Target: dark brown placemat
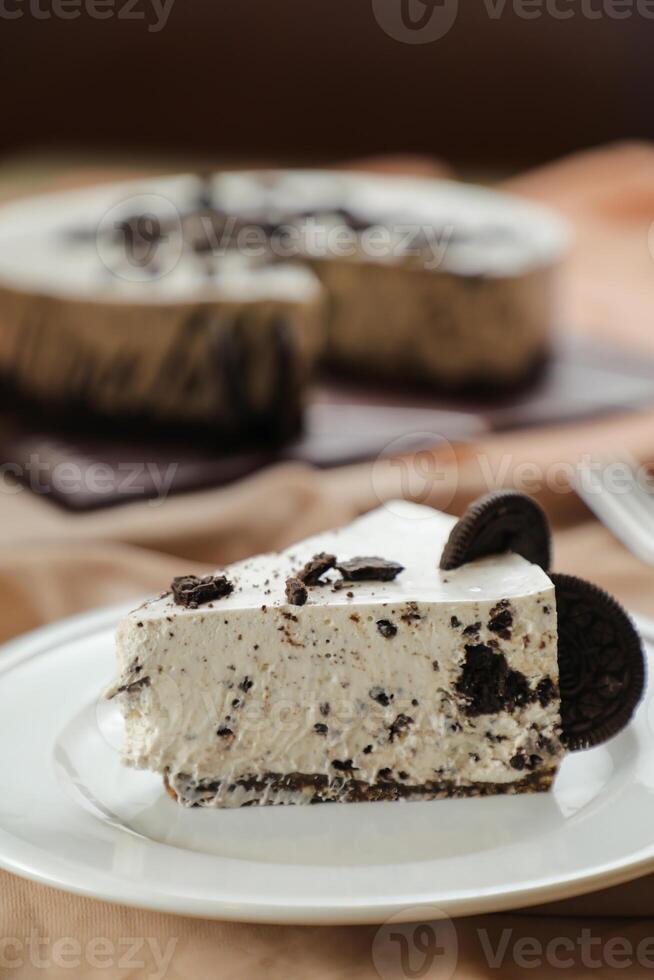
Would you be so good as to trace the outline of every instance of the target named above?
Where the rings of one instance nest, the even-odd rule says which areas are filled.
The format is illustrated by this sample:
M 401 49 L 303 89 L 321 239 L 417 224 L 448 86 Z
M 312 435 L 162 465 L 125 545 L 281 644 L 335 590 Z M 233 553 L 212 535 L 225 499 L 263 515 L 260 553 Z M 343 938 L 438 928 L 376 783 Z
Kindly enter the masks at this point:
M 321 467 L 336 466 L 386 455 L 403 455 L 445 439 L 452 442 L 471 441 L 485 432 L 556 424 L 597 417 L 614 411 L 654 404 L 654 362 L 609 346 L 581 341 L 560 341 L 544 374 L 527 390 L 492 399 L 440 397 L 429 392 L 328 380 L 317 386 L 307 414 L 305 435 L 296 443 L 276 452 L 257 451 L 223 454 L 217 450 L 173 442 L 129 440 L 77 434 L 29 424 L 25 418 L 15 418 L 0 435 L 0 464 L 4 473 L 69 510 L 82 511 L 228 484 L 272 463 L 293 460 Z

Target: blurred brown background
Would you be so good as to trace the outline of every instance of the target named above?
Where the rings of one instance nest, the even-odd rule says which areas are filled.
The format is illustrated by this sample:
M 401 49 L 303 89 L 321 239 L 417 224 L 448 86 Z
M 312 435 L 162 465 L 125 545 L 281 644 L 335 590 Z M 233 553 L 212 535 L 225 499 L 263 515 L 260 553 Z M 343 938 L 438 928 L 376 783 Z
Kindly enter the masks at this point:
M 435 153 L 465 169 L 507 172 L 609 139 L 654 137 L 651 103 L 651 57 L 654 23 L 627 0 L 557 0 L 557 4 L 494 7 L 498 0 L 460 4 L 452 30 L 435 43 L 402 43 L 388 36 L 377 21 L 371 0 L 249 0 L 245 1 L 173 0 L 168 20 L 147 0 L 137 0 L 130 9 L 126 0 L 95 0 L 104 20 L 90 16 L 83 0 L 4 0 L 0 5 L 0 89 L 3 99 L 0 151 L 27 151 L 48 146 L 89 151 L 116 148 L 202 154 L 238 159 L 319 160 L 390 151 Z

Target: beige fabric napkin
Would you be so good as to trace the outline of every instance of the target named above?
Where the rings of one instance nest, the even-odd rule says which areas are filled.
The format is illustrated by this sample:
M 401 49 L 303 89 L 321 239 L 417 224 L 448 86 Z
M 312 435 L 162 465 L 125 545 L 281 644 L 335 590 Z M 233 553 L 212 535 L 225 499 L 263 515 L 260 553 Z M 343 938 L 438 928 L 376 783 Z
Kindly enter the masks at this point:
M 538 977 L 608 975 L 619 969 L 625 977 L 649 976 L 654 965 L 654 915 L 654 889 L 651 878 L 539 910 L 458 920 L 454 925 L 459 954 L 453 960 L 451 934 L 441 961 L 436 955 L 429 972 L 412 929 L 405 932 L 413 958 L 409 973 L 394 970 L 387 932 L 373 927 L 329 928 L 265 927 L 181 919 L 95 902 L 0 873 L 0 977 L 105 978 L 166 977 L 170 980 L 343 978 L 448 977 L 515 977 L 530 972 Z M 25 491 L 0 493 L 0 634 L 4 639 L 69 613 L 155 591 L 167 585 L 173 574 L 230 561 L 256 551 L 279 548 L 307 534 L 344 521 L 398 492 L 397 477 L 383 463 L 321 473 L 297 466 L 281 466 L 232 487 L 174 498 L 156 506 L 139 503 L 95 514 L 69 516 Z M 578 226 L 578 246 L 565 270 L 562 321 L 618 335 L 645 349 L 654 344 L 649 326 L 654 306 L 654 279 L 646 232 L 654 204 L 654 149 L 628 145 L 581 155 L 509 182 L 516 191 L 559 205 Z M 513 483 L 521 463 L 534 462 L 541 467 L 572 460 L 591 448 L 629 447 L 641 460 L 651 458 L 652 412 L 643 412 L 620 419 L 529 434 L 492 436 L 475 446 L 443 448 L 434 458 L 440 477 L 429 488 L 428 501 L 455 511 L 488 486 L 488 471 L 503 473 L 502 482 Z M 635 609 L 654 614 L 653 571 L 628 554 L 604 529 L 593 522 L 573 494 L 543 488 L 540 496 L 557 526 L 555 567 L 595 579 Z M 557 956 L 572 961 L 566 968 L 556 965 Z

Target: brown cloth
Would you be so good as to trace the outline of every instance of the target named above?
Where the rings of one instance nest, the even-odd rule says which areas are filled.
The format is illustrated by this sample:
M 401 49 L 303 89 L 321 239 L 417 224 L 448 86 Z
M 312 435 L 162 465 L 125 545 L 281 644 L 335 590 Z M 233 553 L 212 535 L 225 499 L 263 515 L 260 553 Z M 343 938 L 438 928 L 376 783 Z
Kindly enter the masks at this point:
M 426 962 L 411 927 L 401 926 L 414 957 L 406 970 L 389 966 L 378 954 L 385 935 L 375 927 L 323 928 L 239 925 L 166 916 L 87 900 L 0 873 L 0 977 L 103 978 L 163 977 L 189 980 L 382 978 L 410 976 L 472 978 L 529 974 L 545 977 L 597 975 L 649 976 L 654 965 L 654 879 L 650 878 L 538 909 L 455 921 L 457 957 Z M 320 473 L 295 465 L 280 466 L 223 489 L 81 515 L 66 514 L 24 490 L 0 486 L 0 635 L 4 640 L 36 625 L 97 605 L 140 596 L 166 587 L 172 575 L 228 562 L 254 552 L 280 548 L 305 535 L 345 521 L 402 490 L 398 468 L 380 462 Z M 654 148 L 644 145 L 620 145 L 583 154 L 507 182 L 509 189 L 559 207 L 574 223 L 578 239 L 563 276 L 560 322 L 647 350 L 654 348 L 650 319 L 654 311 L 654 260 L 648 248 L 649 225 L 654 215 Z M 407 484 L 421 499 L 457 513 L 475 495 L 497 485 L 517 485 L 539 495 L 555 525 L 555 568 L 591 578 L 617 594 L 630 608 L 654 615 L 653 571 L 632 556 L 589 516 L 560 475 L 561 465 L 573 463 L 581 453 L 628 449 L 644 462 L 652 459 L 653 412 L 645 411 L 607 420 L 534 432 L 489 436 L 475 446 L 441 448 L 434 456 L 433 480 Z M 386 169 L 440 172 L 430 162 L 404 160 L 385 162 Z M 78 182 L 98 177 L 87 173 Z

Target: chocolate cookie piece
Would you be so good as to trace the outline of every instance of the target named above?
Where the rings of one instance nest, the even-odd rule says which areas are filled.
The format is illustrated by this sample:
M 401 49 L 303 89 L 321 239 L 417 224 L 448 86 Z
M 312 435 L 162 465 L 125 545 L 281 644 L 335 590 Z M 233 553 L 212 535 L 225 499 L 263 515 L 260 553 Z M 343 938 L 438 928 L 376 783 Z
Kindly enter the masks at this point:
M 306 603 L 308 595 L 307 589 L 304 583 L 298 577 L 290 577 L 286 582 L 286 596 L 289 603 L 293 605 L 301 606 Z
M 645 663 L 640 638 L 628 615 L 615 599 L 591 583 L 573 576 L 553 573 L 551 577 L 556 591 L 559 642 L 558 651 L 561 698 L 562 740 L 571 751 L 595 746 L 617 734 L 630 720 L 642 696 L 645 682 Z
M 550 567 L 551 545 L 549 526 L 544 510 L 531 498 L 515 491 L 498 491 L 481 497 L 471 505 L 452 530 L 441 555 L 440 566 L 441 570 L 452 570 L 464 564 L 486 556 L 512 551 L 546 570 Z
M 196 608 L 200 605 L 229 595 L 233 590 L 233 584 L 223 575 L 209 575 L 201 577 L 194 575 L 186 575 L 174 578 L 171 587 L 175 603 L 192 608 Z
M 320 580 L 324 574 L 335 566 L 336 562 L 336 558 L 334 555 L 321 552 L 308 561 L 302 569 L 296 573 L 296 578 L 308 586 L 319 584 Z
M 393 637 L 397 634 L 398 630 L 397 626 L 394 623 L 387 619 L 381 619 L 376 622 L 378 632 L 385 638 L 389 639 Z
M 346 561 L 336 562 L 336 568 L 347 581 L 393 581 L 405 567 L 396 562 L 377 557 L 355 557 Z

